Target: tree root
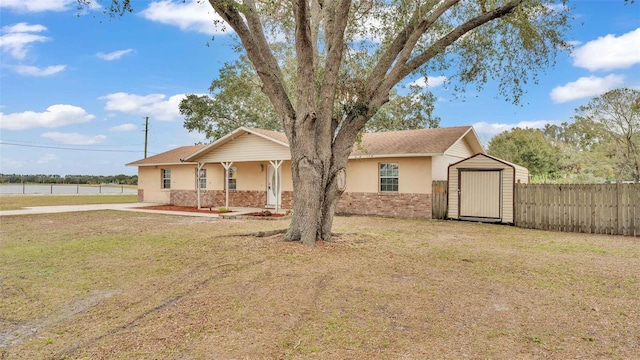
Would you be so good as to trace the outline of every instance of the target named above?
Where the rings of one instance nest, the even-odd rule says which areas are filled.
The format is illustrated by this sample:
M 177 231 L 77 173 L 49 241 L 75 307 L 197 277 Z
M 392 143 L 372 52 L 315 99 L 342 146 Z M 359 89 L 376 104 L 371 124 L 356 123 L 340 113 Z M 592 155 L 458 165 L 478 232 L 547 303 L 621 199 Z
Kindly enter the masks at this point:
M 283 234 L 286 233 L 287 229 L 276 229 L 278 230 L 261 231 L 248 233 L 232 234 L 227 234 L 214 236 L 214 238 L 229 237 L 267 237 L 279 234 Z
M 277 230 L 262 231 L 246 233 L 233 234 L 217 235 L 212 238 L 231 237 L 268 237 L 280 234 L 285 234 L 288 229 L 275 229 Z M 332 233 L 332 238 L 344 235 L 343 233 Z M 301 240 L 298 239 L 294 240 L 286 240 L 293 242 Z M 319 241 L 326 241 L 321 239 L 316 240 Z

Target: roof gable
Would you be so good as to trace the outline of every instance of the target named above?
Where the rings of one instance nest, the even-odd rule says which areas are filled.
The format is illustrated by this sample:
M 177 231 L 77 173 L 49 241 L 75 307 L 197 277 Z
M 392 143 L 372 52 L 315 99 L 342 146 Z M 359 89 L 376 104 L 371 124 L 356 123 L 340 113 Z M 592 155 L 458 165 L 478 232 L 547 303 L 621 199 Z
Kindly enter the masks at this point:
M 280 160 L 286 160 L 290 159 L 290 153 L 288 143 L 285 134 L 273 131 L 243 127 L 237 129 L 185 158 L 185 161 L 196 162 L 204 162 L 208 163 L 230 161 L 257 161 Z

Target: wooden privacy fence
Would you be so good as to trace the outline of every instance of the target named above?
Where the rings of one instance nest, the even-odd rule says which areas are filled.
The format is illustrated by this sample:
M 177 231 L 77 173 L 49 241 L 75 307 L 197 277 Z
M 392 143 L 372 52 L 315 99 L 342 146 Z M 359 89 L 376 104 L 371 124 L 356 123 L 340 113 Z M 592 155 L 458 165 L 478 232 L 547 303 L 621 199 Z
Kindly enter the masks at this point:
M 432 181 L 432 219 L 446 219 L 447 215 L 447 188 L 448 188 L 446 180 L 441 180 L 437 181 Z
M 620 235 L 640 236 L 640 184 L 608 184 L 584 185 L 530 184 L 516 184 L 515 191 L 515 225 L 519 227 L 537 229 L 560 231 Z

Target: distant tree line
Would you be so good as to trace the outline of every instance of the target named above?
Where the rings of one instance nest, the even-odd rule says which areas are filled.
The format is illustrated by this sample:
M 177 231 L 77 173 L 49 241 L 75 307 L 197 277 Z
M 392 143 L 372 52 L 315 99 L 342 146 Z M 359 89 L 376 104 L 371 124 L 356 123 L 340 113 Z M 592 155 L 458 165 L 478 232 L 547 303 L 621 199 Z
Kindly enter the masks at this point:
M 12 174 L 0 174 L 0 183 L 33 183 L 56 184 L 108 184 L 131 185 L 137 185 L 138 181 L 138 176 L 136 175 L 131 176 L 122 174 L 112 176 L 90 175 L 67 175 L 63 176 L 50 174 L 36 174 L 32 175 Z
M 494 137 L 489 144 L 487 153 L 528 168 L 534 182 L 569 183 L 598 183 L 622 181 L 640 182 L 640 91 L 626 88 L 613 90 L 593 99 L 587 105 L 577 108 L 574 122 L 557 125 L 547 125 L 543 129 L 519 128 L 504 132 Z

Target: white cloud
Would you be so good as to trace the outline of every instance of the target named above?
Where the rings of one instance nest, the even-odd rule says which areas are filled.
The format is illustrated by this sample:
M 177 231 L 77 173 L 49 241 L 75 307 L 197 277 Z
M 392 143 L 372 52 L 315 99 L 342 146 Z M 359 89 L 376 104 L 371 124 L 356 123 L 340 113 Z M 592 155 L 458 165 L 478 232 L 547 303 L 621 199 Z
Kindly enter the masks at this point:
M 624 84 L 624 77 L 619 75 L 612 74 L 602 78 L 594 76 L 586 77 L 582 77 L 575 81 L 566 84 L 562 86 L 555 87 L 550 94 L 551 99 L 556 103 L 562 103 L 578 99 L 597 96 Z
M 42 127 L 45 128 L 53 128 L 73 124 L 85 123 L 95 118 L 95 116 L 87 113 L 84 109 L 71 105 L 57 104 L 47 108 L 45 112 L 40 113 L 31 111 L 27 111 L 19 113 L 4 114 L 0 111 L 0 129 L 11 130 L 22 130 Z
M 37 160 L 37 163 L 40 164 L 46 164 L 52 162 L 56 162 L 60 159 L 59 156 L 58 156 L 54 154 L 45 154 Z
M 429 76 L 427 77 L 422 77 L 410 83 L 409 86 L 417 86 L 425 88 L 434 88 L 440 86 L 444 84 L 449 80 L 446 76 Z
M 7 157 L 4 153 L 3 156 L 0 156 L 0 173 L 16 173 L 15 169 L 20 169 L 24 167 L 27 163 L 23 160 L 16 159 Z
M 14 59 L 24 59 L 27 55 L 29 43 L 40 42 L 48 41 L 50 38 L 35 33 L 46 31 L 46 27 L 38 24 L 32 25 L 22 22 L 14 25 L 2 27 L 1 31 L 3 35 L 0 38 L 0 49 L 9 53 Z
M 545 125 L 550 124 L 554 124 L 558 125 L 562 122 L 559 120 L 536 120 L 532 121 L 521 121 L 515 124 L 499 123 L 477 122 L 472 125 L 478 134 L 488 135 L 491 137 L 505 131 L 508 131 L 516 127 L 521 128 L 535 128 L 542 129 Z
M 134 124 L 128 123 L 124 123 L 126 124 L 123 124 L 116 126 L 110 128 L 109 131 L 113 131 L 122 132 L 133 131 L 137 130 L 137 126 Z
M 130 53 L 133 52 L 133 49 L 124 49 L 126 50 L 121 50 L 115 51 L 108 53 L 97 53 L 96 56 L 104 60 L 109 61 L 115 60 L 119 59 L 125 55 Z
M 566 5 L 561 3 L 559 4 L 545 4 L 543 5 L 551 10 L 560 12 L 568 10 Z
M 0 3 L 0 8 L 6 8 L 20 12 L 33 12 L 56 11 L 64 11 L 68 9 L 71 4 L 77 3 L 77 0 L 2 0 Z
M 36 76 L 41 77 L 53 75 L 64 70 L 66 67 L 66 65 L 61 65 L 49 66 L 42 68 L 34 66 L 22 65 L 17 65 L 12 68 L 19 74 L 30 76 Z
M 214 24 L 214 21 L 223 21 L 213 9 L 209 3 L 195 0 L 191 0 L 184 3 L 182 1 L 162 0 L 153 2 L 145 9 L 140 13 L 143 17 L 149 20 L 178 27 L 182 30 L 195 31 L 211 35 L 218 34 L 223 34 L 229 32 L 230 28 L 226 26 Z
M 68 133 L 52 132 L 48 132 L 41 135 L 43 137 L 48 138 L 55 141 L 63 144 L 72 145 L 91 145 L 101 143 L 105 141 L 107 137 L 103 135 L 90 136 L 77 133 Z
M 591 71 L 600 70 L 622 69 L 627 68 L 640 63 L 640 28 L 622 35 L 618 37 L 610 34 L 592 41 L 587 42 L 583 46 L 576 48 L 572 54 L 574 66 L 585 68 Z
M 180 117 L 179 108 L 180 101 L 185 97 L 185 94 L 180 94 L 174 95 L 166 99 L 166 95 L 162 94 L 137 95 L 120 92 L 111 94 L 98 98 L 108 100 L 105 109 L 107 110 L 123 112 L 123 113 L 138 114 L 148 116 L 155 120 L 166 121 L 171 121 Z

